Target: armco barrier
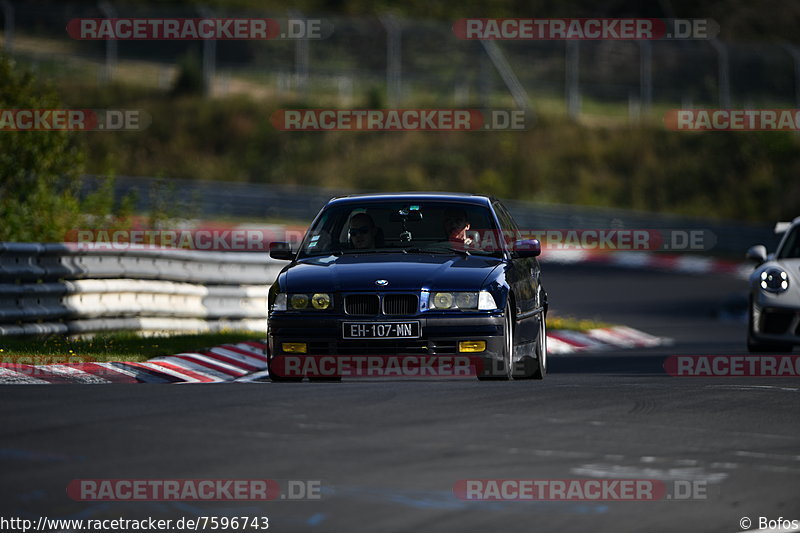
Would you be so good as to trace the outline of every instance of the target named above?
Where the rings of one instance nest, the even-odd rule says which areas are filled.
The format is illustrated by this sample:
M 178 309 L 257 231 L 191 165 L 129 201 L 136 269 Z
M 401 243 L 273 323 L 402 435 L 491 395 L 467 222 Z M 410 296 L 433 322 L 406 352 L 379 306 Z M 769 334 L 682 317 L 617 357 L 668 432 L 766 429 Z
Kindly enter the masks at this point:
M 270 259 L 266 253 L 205 252 L 170 249 L 115 249 L 68 244 L 0 243 L 0 335 L 51 333 L 84 333 L 115 330 L 136 330 L 148 332 L 173 331 L 211 331 L 226 328 L 246 329 L 266 332 L 267 292 L 284 263 Z

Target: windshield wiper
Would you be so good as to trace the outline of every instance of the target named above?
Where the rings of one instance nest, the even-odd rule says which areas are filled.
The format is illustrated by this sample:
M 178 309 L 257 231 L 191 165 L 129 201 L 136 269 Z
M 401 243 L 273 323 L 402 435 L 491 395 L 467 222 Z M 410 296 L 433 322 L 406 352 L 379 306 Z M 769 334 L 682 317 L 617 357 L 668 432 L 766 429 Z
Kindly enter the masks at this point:
M 396 250 L 376 249 L 348 249 L 339 251 L 340 254 L 364 254 L 385 253 L 392 253 Z
M 440 254 L 444 254 L 449 255 L 454 253 L 465 256 L 465 257 L 471 255 L 469 251 L 465 250 L 447 247 L 439 247 L 423 248 L 416 247 L 412 248 L 403 248 L 403 253 L 419 253 Z

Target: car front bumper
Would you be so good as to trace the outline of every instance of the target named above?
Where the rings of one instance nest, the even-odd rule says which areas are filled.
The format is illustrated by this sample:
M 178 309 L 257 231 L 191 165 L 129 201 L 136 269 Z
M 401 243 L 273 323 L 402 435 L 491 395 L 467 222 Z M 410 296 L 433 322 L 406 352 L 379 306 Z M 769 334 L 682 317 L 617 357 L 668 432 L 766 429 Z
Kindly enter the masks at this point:
M 752 335 L 755 340 L 766 342 L 774 342 L 800 345 L 800 309 L 793 307 L 774 306 L 771 302 L 766 305 L 756 303 L 753 307 L 753 328 Z
M 502 360 L 505 340 L 503 333 L 504 316 L 499 312 L 491 314 L 446 316 L 438 315 L 399 317 L 364 317 L 343 315 L 325 316 L 284 313 L 271 315 L 269 321 L 269 360 L 282 356 L 302 357 L 306 356 L 365 357 L 384 357 L 389 356 L 442 358 L 456 356 L 479 358 L 487 370 L 494 361 Z M 396 339 L 383 338 L 375 339 L 343 339 L 343 322 L 372 322 L 377 323 L 418 321 L 420 325 L 420 338 Z M 485 341 L 486 349 L 480 352 L 459 352 L 459 341 Z M 304 343 L 308 347 L 305 354 L 285 352 L 282 348 L 283 343 Z

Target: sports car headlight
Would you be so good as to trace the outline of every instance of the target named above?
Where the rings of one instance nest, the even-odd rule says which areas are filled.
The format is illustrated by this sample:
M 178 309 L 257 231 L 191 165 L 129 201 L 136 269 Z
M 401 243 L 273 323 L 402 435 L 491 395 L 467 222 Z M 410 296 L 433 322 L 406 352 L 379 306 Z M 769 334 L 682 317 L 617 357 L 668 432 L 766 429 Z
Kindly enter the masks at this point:
M 768 268 L 761 273 L 760 278 L 760 286 L 762 290 L 775 293 L 781 293 L 787 290 L 789 285 L 789 281 L 788 274 L 783 270 L 779 268 Z
M 272 306 L 271 311 L 287 311 L 287 295 L 284 293 L 277 294 Z

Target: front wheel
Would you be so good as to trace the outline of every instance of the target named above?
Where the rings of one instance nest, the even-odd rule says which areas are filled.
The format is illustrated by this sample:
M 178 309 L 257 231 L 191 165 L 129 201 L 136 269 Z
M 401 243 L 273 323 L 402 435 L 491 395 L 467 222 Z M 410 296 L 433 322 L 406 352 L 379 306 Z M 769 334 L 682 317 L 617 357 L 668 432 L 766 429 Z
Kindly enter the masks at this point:
M 483 375 L 477 377 L 481 380 L 512 380 L 513 370 L 514 336 L 514 325 L 510 301 L 510 297 L 505 307 L 503 329 L 503 347 L 502 360 L 491 360 L 491 368 L 483 370 Z
M 546 374 L 547 368 L 547 343 L 546 320 L 544 312 L 542 312 L 540 319 L 539 331 L 537 337 L 536 346 L 537 364 L 537 368 L 531 378 L 540 380 L 543 379 Z

